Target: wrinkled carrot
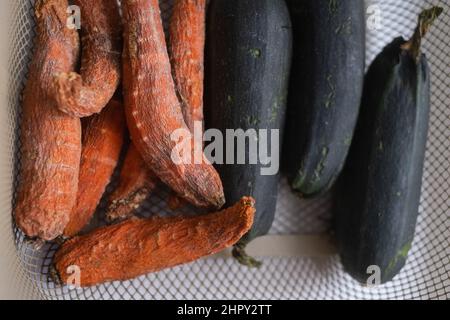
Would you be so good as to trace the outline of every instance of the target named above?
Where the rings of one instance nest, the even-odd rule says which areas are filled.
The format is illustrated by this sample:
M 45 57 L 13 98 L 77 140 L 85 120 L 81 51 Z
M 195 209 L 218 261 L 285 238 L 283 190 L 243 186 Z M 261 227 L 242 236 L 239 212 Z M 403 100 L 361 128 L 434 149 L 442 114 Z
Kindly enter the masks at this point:
M 124 21 L 124 56 L 123 61 L 124 91 L 127 119 L 132 139 L 150 169 L 157 174 L 159 178 L 181 196 L 193 204 L 200 207 L 221 207 L 224 203 L 224 197 L 222 185 L 219 175 L 203 155 L 202 164 L 175 164 L 172 160 L 171 155 L 177 143 L 171 140 L 171 134 L 180 129 L 190 133 L 182 117 L 181 107 L 177 97 L 171 72 L 171 67 L 166 45 L 160 13 L 158 0 L 123 0 L 122 4 Z M 190 137 L 191 146 L 194 146 L 194 137 Z
M 185 121 L 192 133 L 193 131 L 195 122 L 203 122 L 204 59 L 205 37 L 206 0 L 176 0 L 174 4 L 170 25 L 170 53 L 176 87 L 179 96 Z
M 79 233 L 89 222 L 94 214 L 115 169 L 117 165 L 123 144 L 125 131 L 125 122 L 123 106 L 119 101 L 112 100 L 100 114 L 92 116 L 86 119 L 85 129 L 83 133 L 83 146 L 82 150 L 78 192 L 76 204 L 71 213 L 69 222 L 64 231 L 64 236 L 71 237 Z
M 79 119 L 68 116 L 59 111 L 50 96 L 48 90 L 51 86 L 53 74 L 59 72 L 69 72 L 74 69 L 79 53 L 79 38 L 76 30 L 72 30 L 66 27 L 67 16 L 66 12 L 68 5 L 67 0 L 38 0 L 35 4 L 35 12 L 37 27 L 37 35 L 34 52 L 24 93 L 22 111 L 21 133 L 20 137 L 22 145 L 20 177 L 17 196 L 17 200 L 14 211 L 17 224 L 27 236 L 44 240 L 52 240 L 61 235 L 69 219 L 70 211 L 75 203 L 77 191 L 81 148 L 81 124 Z
M 194 133 L 194 124 L 197 122 L 203 126 L 203 112 L 204 66 L 205 32 L 206 6 L 206 0 L 176 0 L 173 7 L 169 30 L 170 38 L 169 54 L 171 59 L 172 71 L 178 95 L 181 101 L 181 105 L 184 119 L 191 132 Z M 168 198 L 168 205 L 171 210 L 177 210 L 184 206 L 185 202 L 174 193 Z
M 109 201 L 108 209 L 106 214 L 107 220 L 111 222 L 117 220 L 131 217 L 134 211 L 139 208 L 142 203 L 147 197 L 152 190 L 157 186 L 157 178 L 148 168 L 137 150 L 133 144 L 131 144 L 125 158 L 123 166 L 120 173 L 119 181 L 119 185 L 111 195 Z
M 80 286 L 84 287 L 91 286 L 110 281 L 130 279 L 142 275 L 193 261 L 202 257 L 216 253 L 234 244 L 251 228 L 255 211 L 253 198 L 244 198 L 231 208 L 219 212 L 197 217 L 178 217 L 164 218 L 158 217 L 147 219 L 131 219 L 116 225 L 101 228 L 88 235 L 75 238 L 63 244 L 61 248 L 55 253 L 54 264 L 57 273 L 62 283 L 69 284 L 71 278 L 70 267 L 78 266 L 80 273 Z
M 74 4 L 78 5 L 81 11 L 82 57 L 80 74 L 74 72 L 58 74 L 55 78 L 56 97 L 60 109 L 67 114 L 79 117 L 86 117 L 101 111 L 111 99 L 119 85 L 121 74 L 122 30 L 120 13 L 118 4 L 116 0 L 74 0 Z

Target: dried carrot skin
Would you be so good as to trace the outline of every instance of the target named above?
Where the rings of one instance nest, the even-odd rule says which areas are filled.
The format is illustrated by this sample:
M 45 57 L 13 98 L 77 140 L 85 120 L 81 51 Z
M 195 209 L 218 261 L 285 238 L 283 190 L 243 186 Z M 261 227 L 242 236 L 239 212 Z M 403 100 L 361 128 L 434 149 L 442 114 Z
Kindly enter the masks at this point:
M 81 67 L 80 74 L 74 72 L 58 74 L 55 78 L 56 97 L 60 110 L 70 115 L 80 117 L 86 117 L 100 112 L 112 98 L 120 83 L 121 74 L 122 28 L 119 7 L 116 0 L 74 0 L 74 4 L 79 6 L 81 11 L 81 28 L 82 42 Z
M 103 111 L 99 114 L 86 119 L 85 129 L 83 133 L 83 142 L 78 191 L 76 204 L 71 212 L 70 218 L 69 222 L 64 231 L 64 237 L 72 237 L 79 233 L 89 222 L 94 214 L 117 165 L 123 145 L 126 127 L 123 106 L 119 101 L 112 100 Z
M 180 103 L 177 96 L 171 72 L 171 67 L 166 45 L 160 13 L 158 0 L 124 0 L 122 4 L 124 23 L 124 45 L 123 66 L 125 107 L 128 125 L 132 139 L 143 158 L 151 170 L 156 173 L 161 180 L 189 202 L 200 207 L 210 207 L 221 208 L 224 203 L 223 187 L 219 176 L 213 167 L 202 154 L 203 164 L 175 164 L 171 158 L 171 154 L 176 145 L 171 139 L 171 134 L 180 129 L 190 132 L 183 119 Z M 191 145 L 194 145 L 194 139 L 191 135 Z
M 88 235 L 74 238 L 63 244 L 61 248 L 55 254 L 54 265 L 62 283 L 69 284 L 71 275 L 66 272 L 69 266 L 78 266 L 80 271 L 80 286 L 84 287 L 91 286 L 110 281 L 131 279 L 144 274 L 158 271 L 193 261 L 202 257 L 217 253 L 237 242 L 250 228 L 253 222 L 254 212 L 254 200 L 250 198 L 243 198 L 239 203 L 229 209 L 203 216 L 191 217 L 178 217 L 164 218 L 158 217 L 147 219 L 130 219 L 119 224 L 101 228 Z
M 68 116 L 58 110 L 49 93 L 54 73 L 74 70 L 79 53 L 79 39 L 77 31 L 66 27 L 68 0 L 38 0 L 35 4 L 35 12 L 37 27 L 37 34 L 33 56 L 23 98 L 20 140 L 22 144 L 21 149 L 21 158 L 20 177 L 14 213 L 16 222 L 22 231 L 30 238 L 39 238 L 43 240 L 52 240 L 61 235 L 69 219 L 70 211 L 75 203 L 78 186 L 79 165 L 81 150 L 81 124 L 79 119 Z
M 176 0 L 174 4 L 170 25 L 170 55 L 173 69 L 173 73 L 177 91 L 179 96 L 185 121 L 192 133 L 195 121 L 203 123 L 203 103 L 204 81 L 204 60 L 205 38 L 206 0 Z
M 108 208 L 106 214 L 107 220 L 111 222 L 114 221 L 131 217 L 136 209 L 138 209 L 142 203 L 155 188 L 158 181 L 157 177 L 150 171 L 134 145 L 131 144 L 125 158 L 123 166 L 121 169 L 118 186 L 110 196 Z

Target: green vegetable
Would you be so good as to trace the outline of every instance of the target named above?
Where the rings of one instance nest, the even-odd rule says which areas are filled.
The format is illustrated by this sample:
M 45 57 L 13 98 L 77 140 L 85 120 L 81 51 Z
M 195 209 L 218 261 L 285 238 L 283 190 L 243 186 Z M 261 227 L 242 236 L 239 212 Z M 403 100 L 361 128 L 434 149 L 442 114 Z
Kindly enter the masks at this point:
M 219 129 L 225 136 L 226 129 L 241 129 L 245 131 L 252 129 L 280 129 L 280 140 L 284 129 L 287 93 L 292 51 L 292 38 L 290 17 L 284 0 L 214 0 L 210 5 L 207 24 L 206 75 L 206 94 L 205 105 L 206 127 Z M 259 159 L 258 164 L 249 164 L 249 152 L 248 147 L 245 153 L 247 164 L 228 164 L 216 166 L 221 176 L 228 206 L 243 196 L 253 196 L 256 200 L 256 213 L 253 228 L 236 246 L 233 253 L 240 263 L 253 267 L 261 264 L 245 254 L 245 246 L 255 238 L 266 234 L 272 225 L 276 206 L 279 175 L 276 171 L 274 175 L 263 175 L 261 169 L 266 166 Z M 268 149 L 272 158 L 282 158 L 271 143 L 270 132 Z M 281 141 L 276 141 L 278 149 L 281 153 Z
M 365 58 L 365 17 L 363 1 L 341 1 L 331 0 L 326 2 L 314 0 L 289 0 L 289 4 L 292 16 L 294 35 L 294 55 L 289 97 L 288 118 L 288 130 L 284 153 L 287 160 L 288 173 L 293 189 L 307 198 L 322 194 L 330 189 L 335 182 L 343 167 L 350 145 L 357 120 L 361 99 L 364 78 Z M 326 149 L 326 155 L 322 152 Z
M 366 271 L 369 266 L 376 265 L 381 269 L 381 284 L 389 281 L 399 272 L 404 265 L 413 240 L 421 192 L 421 185 L 427 137 L 430 103 L 430 73 L 426 56 L 420 53 L 421 40 L 432 23 L 443 10 L 435 7 L 423 12 L 419 18 L 419 24 L 413 38 L 408 41 L 398 38 L 388 45 L 377 57 L 371 66 L 366 77 L 360 118 L 345 170 L 339 183 L 339 193 L 336 198 L 336 230 L 342 261 L 346 270 L 357 280 L 364 283 L 369 276 Z

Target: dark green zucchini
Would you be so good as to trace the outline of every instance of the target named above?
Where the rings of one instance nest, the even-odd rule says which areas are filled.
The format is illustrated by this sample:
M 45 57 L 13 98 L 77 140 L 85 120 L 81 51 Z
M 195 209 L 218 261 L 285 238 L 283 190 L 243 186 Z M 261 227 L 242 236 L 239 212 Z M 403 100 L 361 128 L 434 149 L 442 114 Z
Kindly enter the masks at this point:
M 336 233 L 342 261 L 345 268 L 353 277 L 362 283 L 366 283 L 369 277 L 368 266 L 378 266 L 381 273 L 380 278 L 381 284 L 390 281 L 404 265 L 413 240 L 421 192 L 421 184 L 427 136 L 430 104 L 430 75 L 426 57 L 420 53 L 420 43 L 425 32 L 442 10 L 437 7 L 420 14 L 420 26 L 411 40 L 407 42 L 401 38 L 397 38 L 376 57 L 366 76 L 360 117 L 346 166 L 340 179 L 336 201 Z
M 206 127 L 219 129 L 226 137 L 226 129 L 241 129 L 245 131 L 249 129 L 279 129 L 280 140 L 276 142 L 277 146 L 270 144 L 270 132 L 268 137 L 270 156 L 280 158 L 281 148 L 281 138 L 285 120 L 285 114 L 292 49 L 292 41 L 290 17 L 284 0 L 214 0 L 210 3 L 207 26 L 205 111 Z M 258 262 L 246 255 L 244 249 L 246 244 L 255 238 L 268 232 L 273 222 L 277 199 L 279 176 L 278 170 L 272 175 L 262 175 L 261 169 L 267 166 L 258 161 L 258 164 L 249 164 L 249 147 L 245 149 L 246 164 L 233 164 L 216 165 L 221 176 L 228 206 L 233 204 L 244 195 L 254 197 L 256 201 L 256 214 L 253 227 L 235 248 L 234 255 L 241 263 L 250 266 L 259 266 Z M 237 161 L 235 152 L 234 162 Z M 276 153 L 276 146 L 280 152 Z
M 288 124 L 284 154 L 287 160 L 288 174 L 293 189 L 305 197 L 312 197 L 327 192 L 336 180 L 342 169 L 346 159 L 356 124 L 361 98 L 364 78 L 365 58 L 365 20 L 364 1 L 345 1 L 289 0 L 289 6 L 293 23 L 294 43 L 294 54 L 290 85 L 288 107 Z

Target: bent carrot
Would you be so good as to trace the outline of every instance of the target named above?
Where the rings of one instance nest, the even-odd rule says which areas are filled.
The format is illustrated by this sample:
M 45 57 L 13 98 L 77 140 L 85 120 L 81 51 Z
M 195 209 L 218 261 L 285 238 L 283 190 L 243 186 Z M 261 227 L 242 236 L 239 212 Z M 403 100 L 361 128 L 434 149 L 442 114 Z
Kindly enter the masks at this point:
M 60 110 L 70 115 L 81 117 L 86 117 L 101 111 L 111 99 L 119 85 L 121 73 L 122 31 L 121 19 L 117 0 L 74 0 L 74 3 L 80 7 L 81 13 L 82 57 L 80 74 L 74 72 L 58 74 L 55 78 L 56 97 Z
M 151 191 L 156 187 L 157 181 L 156 177 L 148 168 L 137 150 L 133 144 L 131 144 L 125 158 L 123 166 L 120 173 L 119 181 L 119 185 L 110 196 L 108 208 L 106 214 L 107 220 L 111 222 L 117 220 L 131 217 L 133 213 L 143 202 Z
M 35 12 L 37 27 L 37 37 L 35 41 L 35 47 L 23 99 L 21 129 L 20 137 L 22 145 L 20 176 L 16 203 L 14 211 L 16 222 L 26 235 L 33 238 L 37 237 L 43 240 L 53 240 L 62 234 L 65 227 L 68 222 L 70 213 L 75 203 L 77 194 L 81 147 L 81 124 L 79 119 L 68 116 L 59 111 L 49 94 L 53 75 L 59 72 L 69 72 L 74 70 L 79 52 L 79 38 L 76 31 L 66 27 L 68 0 L 38 0 L 35 4 Z
M 117 165 L 123 144 L 125 129 L 125 122 L 123 106 L 119 101 L 112 100 L 103 111 L 99 114 L 86 119 L 86 124 L 83 136 L 83 146 L 82 150 L 78 192 L 76 204 L 71 213 L 69 222 L 64 231 L 64 236 L 71 237 L 79 233 L 89 222 L 94 214 L 104 192 Z
M 206 5 L 206 0 L 176 0 L 173 9 L 170 26 L 170 53 L 175 83 L 180 100 L 185 121 L 192 133 L 194 131 L 194 122 L 203 122 L 204 60 Z
M 192 133 L 194 133 L 194 124 L 197 122 L 203 126 L 203 102 L 204 80 L 204 60 L 205 38 L 206 0 L 176 0 L 173 7 L 169 31 L 170 37 L 169 53 L 172 65 L 172 71 L 177 91 L 180 101 L 185 122 Z M 168 205 L 171 210 L 178 210 L 186 204 L 174 193 L 168 198 Z
M 158 0 L 123 0 L 122 4 L 124 20 L 124 51 L 123 66 L 124 80 L 123 84 L 127 118 L 131 136 L 134 143 L 151 170 L 157 174 L 159 178 L 181 196 L 193 204 L 202 207 L 221 207 L 224 203 L 224 197 L 222 185 L 219 175 L 202 153 L 202 164 L 176 164 L 171 160 L 171 155 L 176 146 L 175 142 L 171 140 L 171 134 L 180 129 L 189 131 L 183 119 L 180 104 L 175 91 L 160 13 Z M 190 136 L 191 146 L 194 146 L 194 137 Z
M 71 279 L 70 268 L 75 266 L 79 268 L 80 281 L 79 285 L 83 287 L 91 286 L 110 281 L 130 279 L 145 274 L 193 261 L 202 257 L 214 254 L 236 243 L 252 226 L 254 214 L 254 200 L 250 198 L 244 198 L 233 207 L 217 213 L 194 217 L 183 217 L 139 219 L 131 219 L 116 225 L 101 228 L 88 235 L 75 238 L 63 244 L 61 248 L 55 253 L 54 266 L 61 281 L 65 284 L 70 284 Z

